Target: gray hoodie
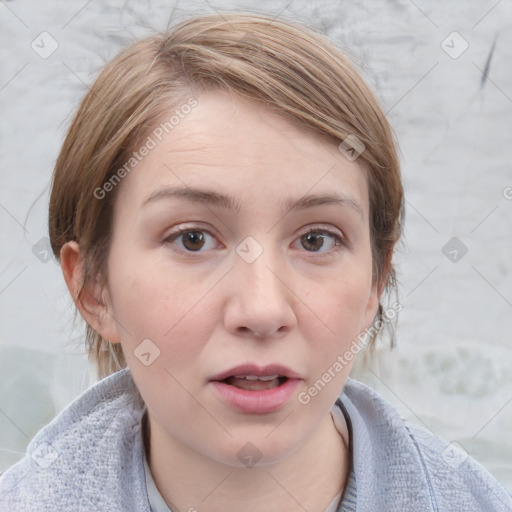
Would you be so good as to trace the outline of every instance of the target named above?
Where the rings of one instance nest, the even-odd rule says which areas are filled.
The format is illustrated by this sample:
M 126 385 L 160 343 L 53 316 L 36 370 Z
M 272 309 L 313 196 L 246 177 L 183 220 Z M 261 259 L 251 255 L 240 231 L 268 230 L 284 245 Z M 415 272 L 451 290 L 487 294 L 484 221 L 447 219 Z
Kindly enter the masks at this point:
M 46 426 L 38 432 L 28 445 L 26 456 L 0 476 L 0 512 L 6 512 L 151 512 L 145 476 L 145 458 L 141 428 L 141 421 L 145 406 L 133 382 L 129 368 L 105 378 L 88 389 Z M 495 512 L 512 512 L 512 498 L 498 482 L 478 463 L 439 438 L 400 417 L 396 409 L 367 386 L 349 377 L 337 402 L 347 420 L 352 456 L 352 471 L 350 477 L 350 495 L 345 494 L 337 510 L 354 509 L 360 512 L 428 512 L 434 511 Z

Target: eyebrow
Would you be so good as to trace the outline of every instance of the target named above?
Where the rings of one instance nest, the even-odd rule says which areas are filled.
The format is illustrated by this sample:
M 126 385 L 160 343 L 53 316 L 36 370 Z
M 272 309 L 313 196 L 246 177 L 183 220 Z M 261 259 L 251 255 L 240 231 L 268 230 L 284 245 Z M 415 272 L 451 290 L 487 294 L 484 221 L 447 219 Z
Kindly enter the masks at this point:
M 233 197 L 212 190 L 187 187 L 166 187 L 155 191 L 148 196 L 141 205 L 143 207 L 151 203 L 165 199 L 183 199 L 194 202 L 203 203 L 228 209 L 238 213 L 241 209 L 241 205 Z M 334 204 L 349 207 L 364 218 L 363 210 L 360 204 L 354 199 L 346 195 L 337 193 L 328 193 L 326 194 L 317 194 L 305 195 L 297 199 L 288 199 L 283 202 L 282 209 L 283 215 L 294 212 L 300 211 L 318 206 Z

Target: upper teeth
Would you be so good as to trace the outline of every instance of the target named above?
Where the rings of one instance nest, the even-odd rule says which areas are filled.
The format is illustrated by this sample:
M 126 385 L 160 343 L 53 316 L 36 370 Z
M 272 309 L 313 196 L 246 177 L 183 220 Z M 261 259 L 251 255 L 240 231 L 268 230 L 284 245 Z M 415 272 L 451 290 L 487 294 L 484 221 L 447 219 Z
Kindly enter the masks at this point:
M 279 374 L 274 374 L 276 375 L 264 376 L 244 375 L 239 375 L 234 377 L 236 378 L 245 379 L 250 381 L 259 380 L 264 381 L 268 381 L 273 380 L 279 378 Z

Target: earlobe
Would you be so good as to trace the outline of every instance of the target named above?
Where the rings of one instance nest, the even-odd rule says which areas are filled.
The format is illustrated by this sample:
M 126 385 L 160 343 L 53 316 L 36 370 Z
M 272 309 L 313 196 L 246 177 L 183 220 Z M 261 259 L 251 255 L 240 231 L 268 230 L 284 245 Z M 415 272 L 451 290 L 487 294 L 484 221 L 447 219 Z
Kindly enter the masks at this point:
M 105 339 L 111 342 L 119 342 L 120 340 L 116 322 L 111 312 L 109 312 L 109 303 L 107 290 L 103 289 L 97 279 L 93 279 L 85 276 L 85 272 L 84 261 L 80 251 L 79 244 L 74 240 L 63 245 L 60 251 L 60 259 L 61 267 L 66 284 L 74 302 L 81 315 L 88 324 Z

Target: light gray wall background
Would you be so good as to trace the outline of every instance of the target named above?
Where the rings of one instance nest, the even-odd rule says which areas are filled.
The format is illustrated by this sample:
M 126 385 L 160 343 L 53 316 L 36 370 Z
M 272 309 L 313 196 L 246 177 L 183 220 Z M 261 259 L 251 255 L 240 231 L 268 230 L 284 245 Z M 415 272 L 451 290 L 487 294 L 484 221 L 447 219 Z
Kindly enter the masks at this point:
M 395 258 L 399 269 L 401 312 L 395 351 L 383 345 L 369 366 L 360 358 L 351 375 L 373 386 L 406 416 L 472 455 L 512 491 L 512 283 L 512 139 L 512 0 L 475 0 L 460 2 L 409 0 L 340 1 L 170 1 L 110 0 L 104 2 L 0 0 L 0 217 L 2 240 L 0 251 L 0 472 L 21 457 L 29 438 L 92 382 L 84 351 L 81 323 L 74 325 L 72 307 L 58 266 L 48 256 L 46 221 L 51 172 L 72 113 L 101 66 L 125 44 L 190 13 L 232 9 L 253 9 L 286 19 L 306 21 L 353 54 L 365 76 L 379 96 L 400 141 L 407 201 L 405 238 Z

